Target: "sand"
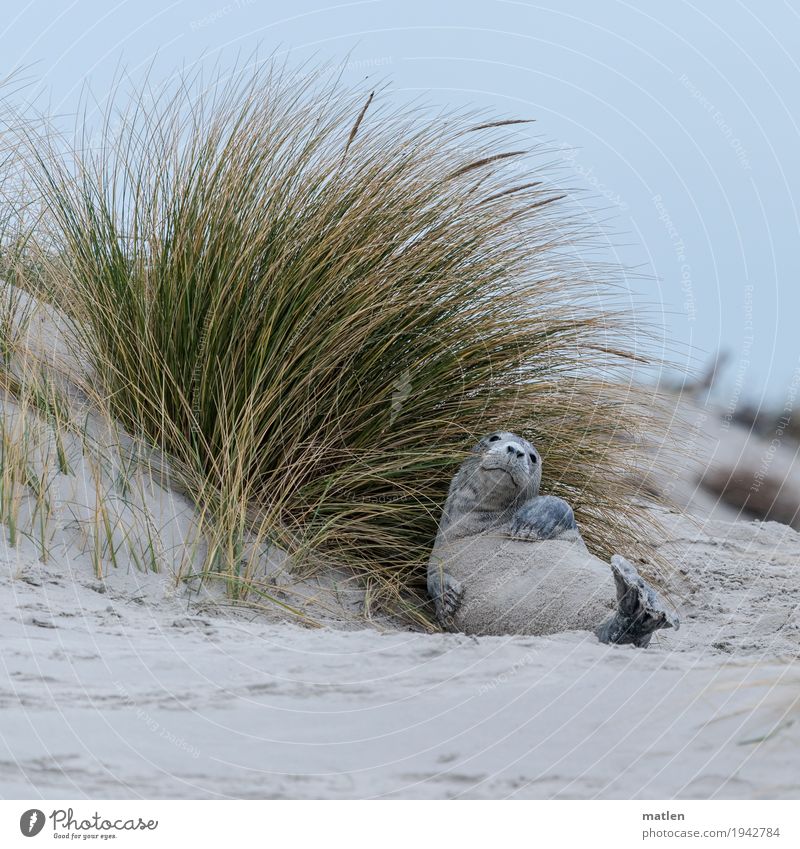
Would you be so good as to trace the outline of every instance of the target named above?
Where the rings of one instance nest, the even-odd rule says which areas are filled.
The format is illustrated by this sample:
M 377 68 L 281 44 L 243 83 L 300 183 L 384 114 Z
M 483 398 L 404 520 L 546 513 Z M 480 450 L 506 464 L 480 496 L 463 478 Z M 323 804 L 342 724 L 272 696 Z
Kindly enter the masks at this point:
M 307 628 L 178 594 L 165 576 L 118 572 L 100 584 L 82 562 L 45 566 L 18 549 L 0 550 L 0 627 L 4 673 L 0 679 L 0 795 L 5 797 L 114 798 L 796 798 L 800 793 L 795 747 L 799 744 L 798 582 L 793 575 L 800 553 L 800 536 L 782 525 L 712 523 L 705 535 L 676 517 L 669 547 L 681 568 L 691 573 L 681 632 L 658 634 L 649 650 L 602 645 L 583 631 L 546 637 L 471 637 L 373 629 Z
M 682 618 L 682 630 L 658 633 L 647 650 L 600 644 L 590 633 L 577 631 L 537 637 L 425 634 L 385 621 L 370 624 L 356 618 L 361 596 L 332 570 L 317 580 L 296 581 L 285 569 L 279 552 L 265 551 L 260 562 L 265 587 L 321 625 L 308 628 L 275 604 L 256 609 L 228 605 L 220 589 L 177 580 L 197 566 L 204 552 L 187 548 L 198 520 L 189 501 L 130 468 L 131 439 L 91 413 L 80 434 L 64 435 L 69 474 L 59 471 L 46 427 L 37 429 L 29 467 L 47 483 L 52 502 L 45 553 L 34 530 L 36 500 L 27 494 L 20 504 L 17 545 L 0 536 L 0 797 L 23 798 L 796 798 L 800 793 L 796 753 L 800 737 L 800 621 L 800 534 L 774 522 L 726 522 L 662 513 L 668 539 L 658 549 L 673 565 L 668 591 Z M 66 369 L 80 370 L 59 341 L 56 317 L 45 315 L 32 329 L 46 359 L 61 351 Z M 99 541 L 98 504 L 105 504 L 118 548 L 114 566 Z M 158 536 L 159 573 L 140 570 L 147 528 Z M 1 405 L 6 426 L 16 427 L 32 417 L 7 396 Z M 78 387 L 66 387 L 78 407 L 87 400 Z M 124 498 L 119 491 L 120 469 L 129 469 Z

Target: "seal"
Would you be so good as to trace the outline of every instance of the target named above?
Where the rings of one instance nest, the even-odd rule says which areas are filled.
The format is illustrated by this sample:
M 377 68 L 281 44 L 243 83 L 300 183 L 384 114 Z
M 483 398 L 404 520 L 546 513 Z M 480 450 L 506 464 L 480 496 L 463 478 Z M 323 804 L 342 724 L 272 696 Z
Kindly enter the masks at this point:
M 438 619 L 445 629 L 472 634 L 548 634 L 574 630 L 590 630 L 603 642 L 646 647 L 656 629 L 680 627 L 678 617 L 666 608 L 656 591 L 641 578 L 634 566 L 618 554 L 611 558 L 610 566 L 588 552 L 570 506 L 565 500 L 551 495 L 539 495 L 543 460 L 533 444 L 511 432 L 499 431 L 482 438 L 458 470 L 451 483 L 428 568 L 428 592 L 434 602 Z

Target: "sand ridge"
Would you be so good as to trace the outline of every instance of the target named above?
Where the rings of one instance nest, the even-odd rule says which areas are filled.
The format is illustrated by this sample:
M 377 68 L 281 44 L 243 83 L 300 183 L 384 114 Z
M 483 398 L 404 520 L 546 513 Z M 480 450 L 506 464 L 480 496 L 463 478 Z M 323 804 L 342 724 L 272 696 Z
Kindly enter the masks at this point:
M 773 523 L 711 523 L 703 530 L 676 515 L 666 549 L 675 559 L 685 627 L 656 635 L 650 650 L 601 645 L 585 631 L 542 637 L 473 637 L 368 628 L 309 628 L 216 604 L 214 598 L 178 592 L 165 576 L 119 571 L 98 583 L 85 562 L 40 564 L 25 546 L 0 550 L 0 623 L 4 672 L 0 685 L 0 792 L 4 797 L 371 798 L 682 798 L 797 797 L 800 790 L 795 754 L 798 741 L 798 583 L 792 574 L 800 548 L 800 534 Z

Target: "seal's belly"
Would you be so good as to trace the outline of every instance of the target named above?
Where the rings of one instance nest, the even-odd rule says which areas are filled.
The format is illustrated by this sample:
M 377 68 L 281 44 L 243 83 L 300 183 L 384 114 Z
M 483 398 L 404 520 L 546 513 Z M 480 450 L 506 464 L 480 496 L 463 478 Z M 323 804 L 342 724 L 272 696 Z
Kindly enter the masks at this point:
M 575 630 L 592 630 L 616 611 L 616 590 L 610 567 L 586 551 L 581 543 L 558 541 L 526 542 L 486 534 L 464 539 L 435 550 L 432 557 L 441 564 L 444 570 L 462 583 L 464 594 L 454 620 L 456 630 L 469 634 L 485 635 L 518 634 L 543 635 Z

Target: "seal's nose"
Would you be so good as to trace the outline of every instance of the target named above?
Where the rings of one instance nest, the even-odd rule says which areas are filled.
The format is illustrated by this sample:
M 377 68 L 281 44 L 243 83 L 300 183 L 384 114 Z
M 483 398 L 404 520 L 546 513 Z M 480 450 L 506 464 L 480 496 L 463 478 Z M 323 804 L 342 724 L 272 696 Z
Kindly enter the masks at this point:
M 520 450 L 515 446 L 511 444 L 509 444 L 506 449 L 507 453 L 520 458 L 524 456 L 524 452 Z

